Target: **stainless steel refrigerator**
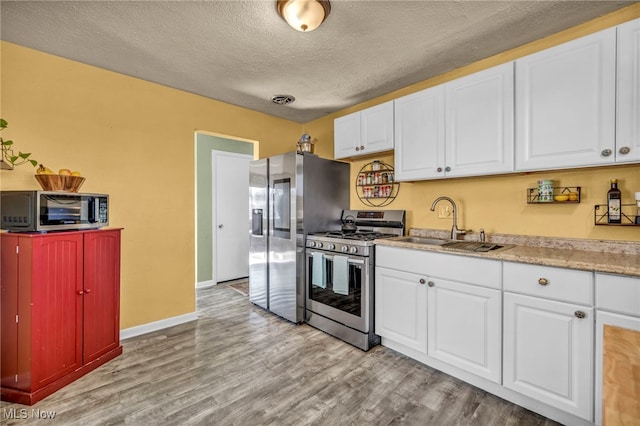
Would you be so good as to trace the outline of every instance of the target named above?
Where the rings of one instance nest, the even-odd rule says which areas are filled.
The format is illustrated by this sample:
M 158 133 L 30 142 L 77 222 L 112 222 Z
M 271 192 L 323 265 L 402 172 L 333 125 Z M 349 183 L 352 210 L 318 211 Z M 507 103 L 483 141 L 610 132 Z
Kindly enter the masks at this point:
M 349 164 L 321 158 L 312 154 L 292 152 L 250 162 L 250 208 L 249 285 L 250 301 L 290 321 L 297 323 L 304 321 L 305 285 L 305 237 L 308 233 L 340 229 L 341 211 L 349 207 Z

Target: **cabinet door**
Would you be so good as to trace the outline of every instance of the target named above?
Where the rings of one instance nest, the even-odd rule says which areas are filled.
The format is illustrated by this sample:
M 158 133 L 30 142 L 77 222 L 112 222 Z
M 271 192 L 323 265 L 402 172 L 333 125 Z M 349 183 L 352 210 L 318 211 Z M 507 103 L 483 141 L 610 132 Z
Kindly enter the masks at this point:
M 35 390 L 62 377 L 82 366 L 82 313 L 83 299 L 82 295 L 83 269 L 82 233 L 53 233 L 42 236 L 21 240 L 20 271 L 31 271 L 31 276 L 20 275 L 20 288 L 31 286 L 31 306 L 18 313 L 21 319 L 30 317 L 32 338 L 31 347 L 31 391 Z M 32 256 L 25 255 L 22 249 L 23 241 L 32 243 Z M 23 327 L 29 327 L 21 320 L 19 324 L 19 333 L 23 332 Z M 20 294 L 21 302 L 24 294 Z
M 0 235 L 1 248 L 0 267 L 0 379 L 1 387 L 16 388 L 18 377 L 18 325 L 17 321 L 18 309 L 18 255 L 15 250 L 18 245 L 18 237 L 4 233 Z
M 395 120 L 395 180 L 412 180 L 438 178 L 444 176 L 445 134 L 444 86 L 440 85 L 409 95 L 396 99 L 394 108 Z
M 539 52 L 516 61 L 516 170 L 547 169 L 605 164 L 613 163 L 615 146 L 616 28 L 611 28 L 576 40 Z
M 347 158 L 359 154 L 360 148 L 360 112 L 356 112 L 336 119 L 334 121 L 334 158 L 336 159 Z M 357 147 L 359 151 L 355 151 Z
M 427 350 L 427 343 L 426 326 L 427 296 L 426 277 L 419 275 L 383 268 L 376 267 L 375 286 L 375 334 L 388 339 L 425 354 Z
M 617 114 L 616 153 L 616 162 L 640 161 L 640 155 L 640 106 L 640 18 L 621 25 L 617 27 L 618 33 L 618 53 L 617 57 L 618 61 Z
M 633 369 L 638 367 L 640 360 L 640 347 L 637 343 L 640 335 L 640 318 L 606 312 L 597 309 L 596 334 L 596 351 L 595 382 L 596 386 L 595 401 L 595 421 L 596 425 L 612 424 L 633 424 L 632 419 L 638 419 L 640 395 L 640 379 L 637 374 L 633 375 Z M 636 337 L 630 341 L 632 345 L 627 341 L 616 339 L 616 333 L 607 335 L 605 345 L 605 326 L 612 326 L 622 328 L 625 333 Z M 610 397 L 615 394 L 614 398 Z
M 504 386 L 525 395 L 590 421 L 593 415 L 593 327 L 594 321 L 592 308 L 504 292 L 504 349 L 503 382 Z
M 119 326 L 120 276 L 120 230 L 106 230 L 86 233 L 84 237 L 84 363 L 89 362 L 118 346 L 120 330 Z
M 501 314 L 501 291 L 438 279 L 429 278 L 428 287 L 428 352 L 430 356 L 497 383 L 501 382 L 502 319 Z
M 514 69 L 513 61 L 449 82 L 445 84 L 446 124 L 446 152 L 445 156 L 446 174 L 451 177 L 512 172 L 514 168 L 513 150 L 514 142 Z
M 360 123 L 361 125 L 361 136 L 360 155 L 365 155 L 394 149 L 394 124 L 393 101 L 390 101 L 361 111 Z

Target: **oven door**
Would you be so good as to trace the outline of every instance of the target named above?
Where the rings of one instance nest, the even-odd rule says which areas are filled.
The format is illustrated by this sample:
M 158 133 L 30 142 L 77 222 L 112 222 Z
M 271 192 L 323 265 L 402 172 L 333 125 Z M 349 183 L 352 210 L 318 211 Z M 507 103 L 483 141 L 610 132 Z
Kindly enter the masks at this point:
M 368 257 L 346 256 L 337 255 L 319 250 L 306 249 L 306 265 L 307 269 L 306 280 L 306 309 L 357 330 L 366 333 L 374 330 L 369 330 L 372 305 L 372 289 L 369 284 L 372 273 Z M 338 280 L 346 281 L 339 285 Z M 341 267 L 346 269 L 340 271 Z

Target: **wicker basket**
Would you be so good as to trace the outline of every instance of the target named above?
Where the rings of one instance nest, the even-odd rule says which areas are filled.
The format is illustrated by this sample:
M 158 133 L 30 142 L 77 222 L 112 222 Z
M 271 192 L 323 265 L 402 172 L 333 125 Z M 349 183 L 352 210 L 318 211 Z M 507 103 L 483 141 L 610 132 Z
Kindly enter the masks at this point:
M 53 174 L 36 174 L 35 177 L 43 189 L 47 191 L 58 191 L 77 192 L 84 182 L 86 178 L 78 176 L 59 175 Z

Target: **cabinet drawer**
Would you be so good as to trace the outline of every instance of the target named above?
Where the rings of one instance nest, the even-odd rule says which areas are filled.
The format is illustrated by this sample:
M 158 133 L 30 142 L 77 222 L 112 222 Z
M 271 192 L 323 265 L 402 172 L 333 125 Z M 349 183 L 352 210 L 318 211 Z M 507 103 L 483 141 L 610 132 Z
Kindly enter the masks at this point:
M 440 278 L 497 289 L 501 289 L 501 262 L 493 260 L 418 250 L 376 245 L 376 265 L 402 271 L 406 271 L 434 278 Z
M 596 304 L 597 308 L 640 317 L 640 278 L 636 277 L 602 274 L 596 274 L 595 282 L 596 284 Z
M 503 283 L 505 291 L 531 295 L 539 297 L 593 306 L 593 273 L 589 272 L 552 267 L 505 262 L 503 266 Z

